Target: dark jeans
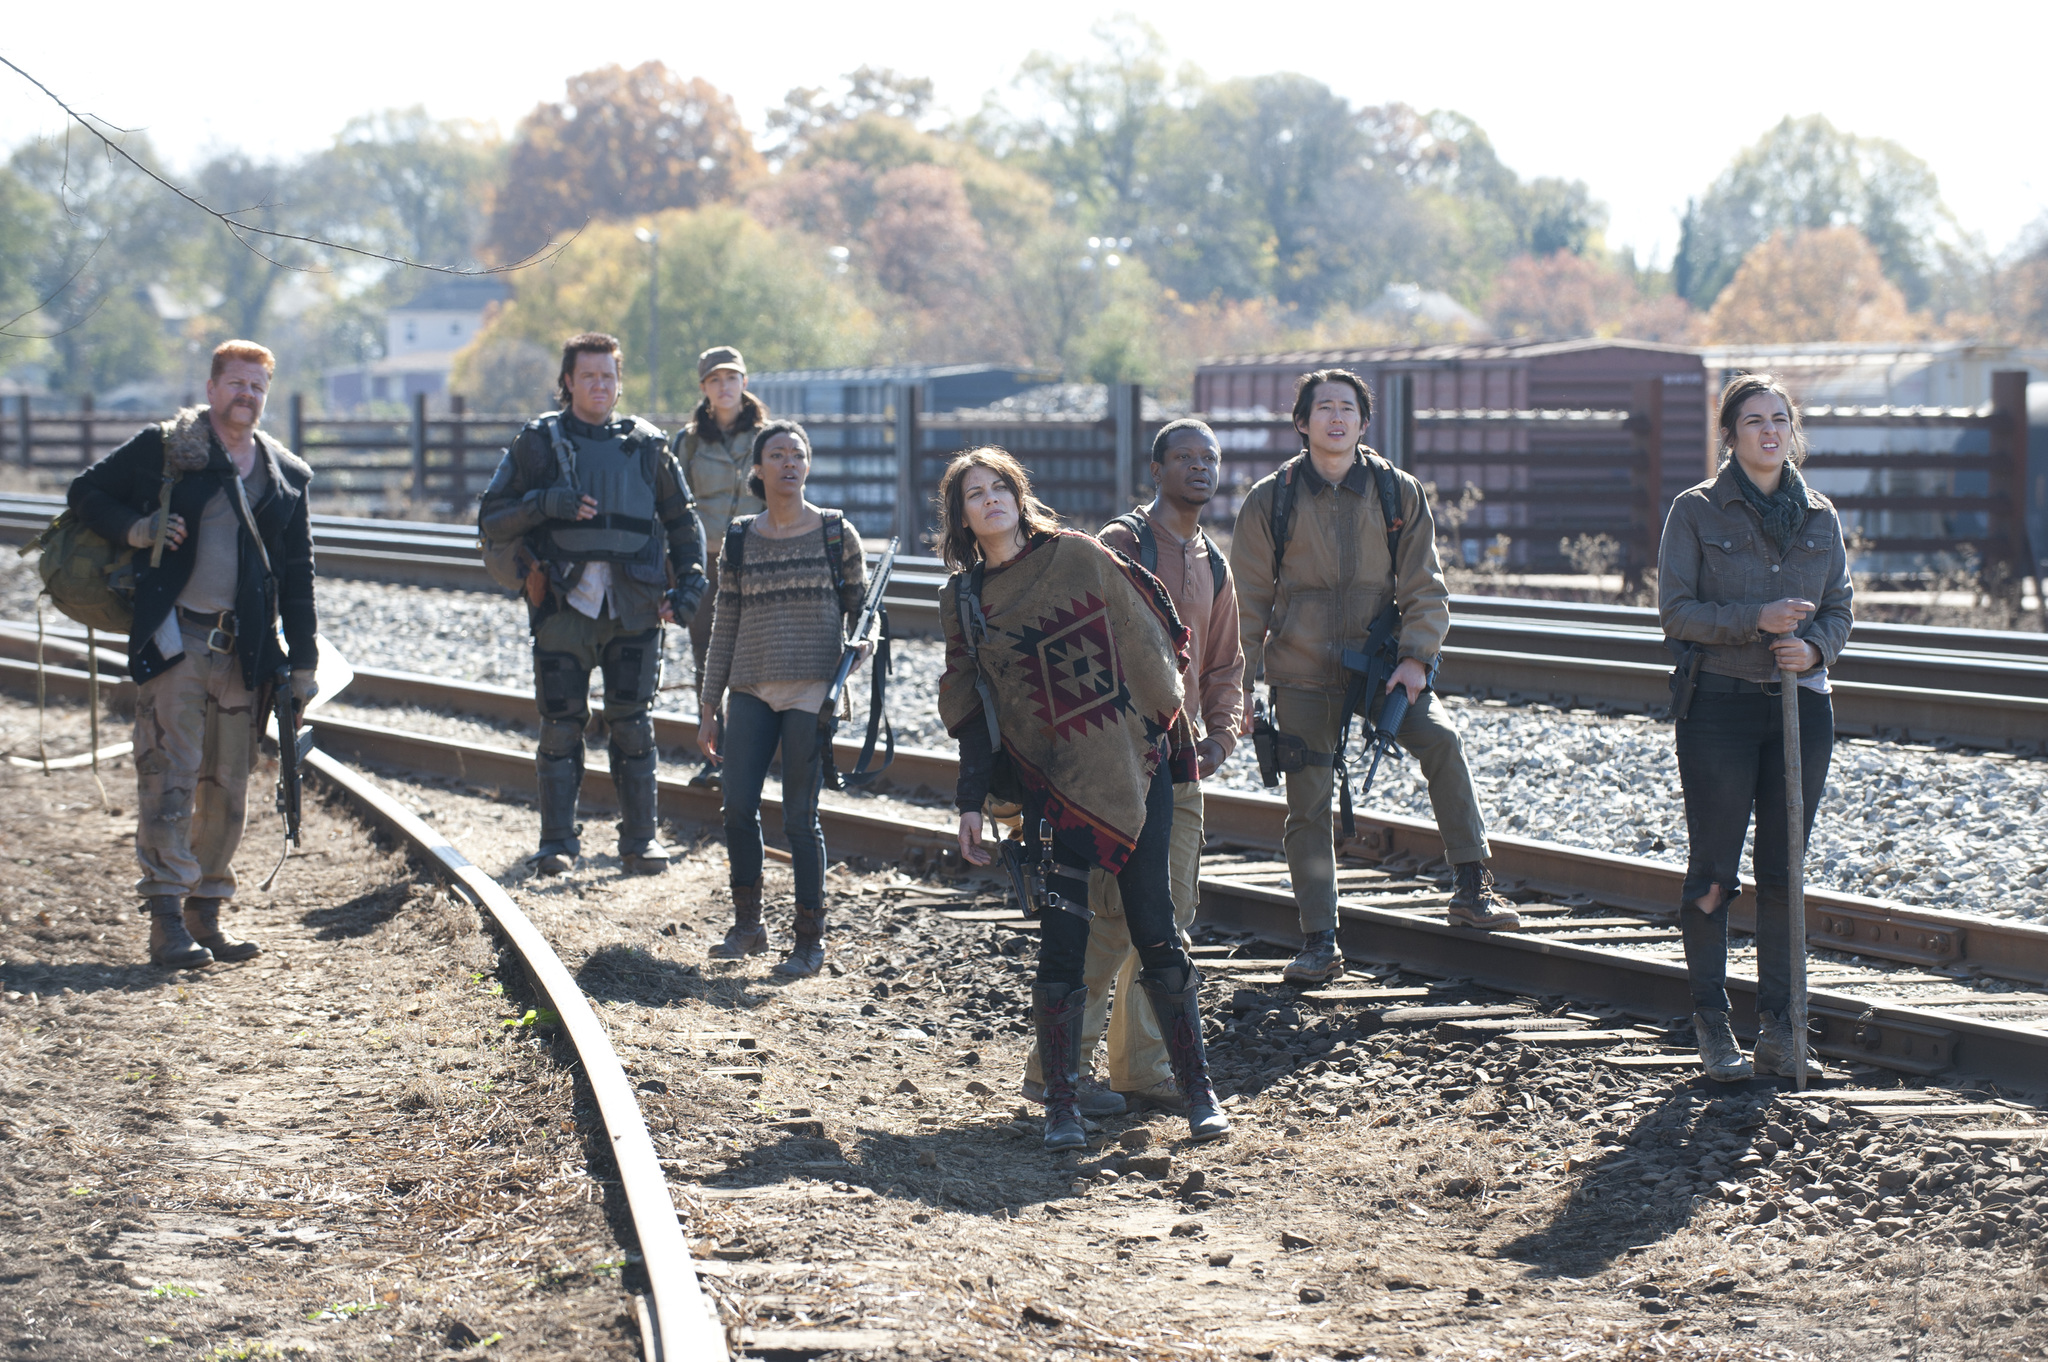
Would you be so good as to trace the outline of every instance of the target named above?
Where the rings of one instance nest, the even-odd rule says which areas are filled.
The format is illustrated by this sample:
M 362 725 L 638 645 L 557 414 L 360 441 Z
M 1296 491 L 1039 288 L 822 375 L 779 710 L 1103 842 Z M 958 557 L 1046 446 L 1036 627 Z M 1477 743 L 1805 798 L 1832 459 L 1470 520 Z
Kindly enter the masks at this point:
M 1146 795 L 1146 819 L 1134 849 L 1117 879 L 1131 939 L 1144 969 L 1164 969 L 1187 963 L 1176 926 L 1171 891 L 1170 858 L 1174 810 L 1173 787 L 1168 766 L 1161 761 Z M 1037 981 L 1080 987 L 1084 979 L 1089 923 L 1076 914 L 1058 908 L 1043 915 Z M 1055 834 L 1053 858 L 1085 885 L 1090 867 L 1089 858 L 1066 844 Z M 1034 836 L 1045 804 L 1042 792 L 1027 789 L 1024 810 L 1024 831 Z
M 817 910 L 822 905 L 825 845 L 817 809 L 822 776 L 816 712 L 798 709 L 778 712 L 753 695 L 733 693 L 728 696 L 723 749 L 723 805 L 731 884 L 744 887 L 761 883 L 764 850 L 760 808 L 762 787 L 779 745 L 782 756 L 782 829 L 791 847 L 797 905 Z
M 1676 752 L 1683 790 L 1689 841 L 1688 866 L 1681 897 L 1680 921 L 1695 1006 L 1703 1010 L 1728 1010 L 1726 981 L 1729 906 L 1740 893 L 1739 864 L 1752 809 L 1757 819 L 1752 861 L 1757 883 L 1758 1010 L 1784 1015 L 1790 1002 L 1789 869 L 1781 697 L 1777 694 L 1702 692 L 1697 693 L 1687 718 L 1676 724 Z M 1808 841 L 1826 782 L 1834 738 L 1830 697 L 1802 688 L 1798 692 L 1804 821 Z M 1722 904 L 1710 915 L 1691 906 L 1716 883 L 1723 888 Z

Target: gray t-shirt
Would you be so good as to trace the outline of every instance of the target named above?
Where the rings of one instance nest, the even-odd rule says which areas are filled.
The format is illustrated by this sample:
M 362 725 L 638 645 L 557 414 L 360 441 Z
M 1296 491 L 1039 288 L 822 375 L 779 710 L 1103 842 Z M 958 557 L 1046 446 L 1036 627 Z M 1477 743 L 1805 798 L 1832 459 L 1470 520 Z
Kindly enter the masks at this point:
M 236 602 L 240 513 L 225 490 L 215 492 L 203 508 L 198 524 L 192 528 L 197 537 L 197 558 L 191 575 L 176 601 L 177 607 L 210 614 L 233 610 Z M 241 481 L 252 512 L 269 486 L 266 462 L 259 454 L 249 475 Z

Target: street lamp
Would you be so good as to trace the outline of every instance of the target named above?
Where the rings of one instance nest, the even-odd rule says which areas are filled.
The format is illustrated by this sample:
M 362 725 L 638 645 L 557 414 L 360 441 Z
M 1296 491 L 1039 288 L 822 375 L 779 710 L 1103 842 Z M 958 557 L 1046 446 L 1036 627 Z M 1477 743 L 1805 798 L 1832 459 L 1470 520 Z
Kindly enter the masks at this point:
M 650 414 L 660 413 L 661 405 L 661 383 L 659 353 L 659 327 L 658 296 L 659 282 L 658 259 L 659 231 L 641 227 L 635 231 L 635 239 L 649 246 L 650 256 L 648 361 L 650 372 L 650 385 L 648 408 Z

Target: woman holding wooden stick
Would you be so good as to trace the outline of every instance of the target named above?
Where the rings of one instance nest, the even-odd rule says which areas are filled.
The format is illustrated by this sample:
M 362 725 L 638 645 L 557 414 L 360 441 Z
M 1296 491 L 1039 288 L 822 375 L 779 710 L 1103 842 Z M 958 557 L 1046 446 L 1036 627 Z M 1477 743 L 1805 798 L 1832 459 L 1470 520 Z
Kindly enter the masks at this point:
M 1720 398 L 1718 425 L 1725 457 L 1716 475 L 1681 494 L 1671 506 L 1659 553 L 1659 608 L 1667 642 L 1680 657 L 1675 741 L 1688 825 L 1688 869 L 1681 895 L 1680 921 L 1695 1008 L 1694 1025 L 1703 1066 L 1712 1079 L 1731 1082 L 1760 1073 L 1791 1076 L 1797 1062 L 1790 1022 L 1792 979 L 1788 899 L 1791 877 L 1782 672 L 1796 676 L 1803 848 L 1825 787 L 1834 737 L 1827 670 L 1846 644 L 1853 621 L 1852 593 L 1840 516 L 1828 498 L 1807 486 L 1798 468 L 1805 446 L 1797 405 L 1775 377 L 1751 374 L 1731 379 Z M 1757 892 L 1756 920 L 1758 1037 L 1753 1068 L 1734 1038 L 1726 987 L 1729 907 L 1741 892 L 1738 866 L 1752 811 L 1756 821 L 1752 860 Z

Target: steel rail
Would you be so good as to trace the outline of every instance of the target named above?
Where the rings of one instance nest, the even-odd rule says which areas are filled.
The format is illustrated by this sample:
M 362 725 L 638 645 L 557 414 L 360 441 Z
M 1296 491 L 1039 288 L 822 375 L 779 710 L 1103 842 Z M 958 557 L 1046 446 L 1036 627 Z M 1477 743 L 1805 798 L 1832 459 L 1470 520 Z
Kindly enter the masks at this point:
M 607 1130 L 650 1290 L 642 1341 L 651 1362 L 692 1362 L 729 1357 L 724 1328 L 700 1286 L 671 1194 L 632 1087 L 595 1011 L 545 938 L 499 883 L 472 863 L 444 836 L 330 753 L 315 748 L 306 763 L 368 817 L 402 839 L 462 895 L 497 924 L 547 998 L 576 1051 Z
M 1813 946 L 1887 960 L 2033 984 L 2048 984 L 2048 927 L 1930 908 L 1837 891 L 1808 888 L 1809 939 Z M 1489 837 L 1496 873 L 1547 894 L 1583 894 L 1600 903 L 1635 913 L 1668 914 L 1678 902 L 1685 870 L 1669 863 L 1497 832 Z M 352 701 L 411 706 L 531 725 L 535 716 L 531 691 L 360 667 L 347 693 Z M 1286 804 L 1275 796 L 1210 786 L 1204 793 L 1211 844 L 1277 851 L 1281 844 Z M 431 770 L 528 792 L 533 788 L 532 750 L 421 738 L 419 742 L 439 745 Z M 1445 848 L 1432 822 L 1382 810 L 1359 809 L 1356 850 L 1375 857 L 1407 855 L 1427 863 L 1441 857 Z M 900 824 L 833 814 L 838 849 L 888 858 L 929 853 L 948 844 L 950 825 L 930 824 L 907 844 Z M 955 787 L 958 766 L 950 753 L 902 746 L 878 786 L 899 794 L 943 797 Z M 719 818 L 718 794 L 666 778 L 659 783 L 662 807 L 677 818 L 715 824 Z M 658 746 L 693 751 L 696 716 L 659 711 L 654 717 Z M 84 697 L 86 675 L 74 667 L 45 667 L 50 693 Z M 0 656 L 0 684 L 33 694 L 34 664 Z M 366 754 L 386 729 L 316 713 L 312 721 L 353 733 Z M 116 706 L 133 703 L 130 683 L 102 674 L 102 689 Z M 587 776 L 586 798 L 610 798 L 609 776 L 599 764 Z M 1731 925 L 1753 930 L 1753 896 L 1745 895 L 1732 908 Z M 388 758 L 399 766 L 428 760 L 416 744 L 409 759 Z M 856 743 L 839 743 L 842 762 L 858 757 Z
M 1545 934 L 1540 923 L 1521 933 L 1483 933 L 1452 926 L 1431 912 L 1358 902 L 1340 902 L 1340 938 L 1347 956 L 1475 982 L 1523 995 L 1580 997 L 1611 1005 L 1632 1016 L 1661 1024 L 1692 1010 L 1683 965 Z M 2023 1089 L 2039 1089 L 2048 1070 L 2048 1030 L 1832 988 L 1809 992 L 1817 1047 L 1824 1054 L 1923 1075 L 1969 1073 Z M 310 717 L 323 749 L 481 784 L 532 790 L 534 779 L 531 753 L 409 733 L 316 714 Z M 886 809 L 866 810 L 856 801 L 821 801 L 820 816 L 835 854 L 868 854 L 885 860 L 943 858 L 957 846 L 952 825 Z M 1222 868 L 1201 875 L 1199 921 L 1287 946 L 1300 942 L 1296 903 L 1291 893 Z M 718 794 L 664 778 L 659 789 L 660 807 L 671 816 L 714 827 L 719 823 Z M 1435 829 L 1414 820 L 1381 817 L 1369 819 L 1393 835 L 1388 842 L 1412 854 Z M 1756 983 L 1753 977 L 1730 975 L 1737 1025 L 1754 1033 Z M 586 772 L 585 793 L 594 805 L 616 801 L 607 772 L 600 766 Z M 1532 886 L 1583 900 L 1584 882 L 1531 879 Z M 1573 848 L 1544 847 L 1562 863 L 1595 865 L 1628 858 L 1573 856 Z M 1518 848 L 1505 841 L 1493 844 L 1498 867 Z M 1228 818 L 1233 796 L 1205 801 Z M 763 794 L 763 813 L 780 808 L 779 799 Z M 2048 931 L 2032 929 L 2038 945 L 2048 950 Z M 1569 919 L 1551 929 L 1572 930 Z

